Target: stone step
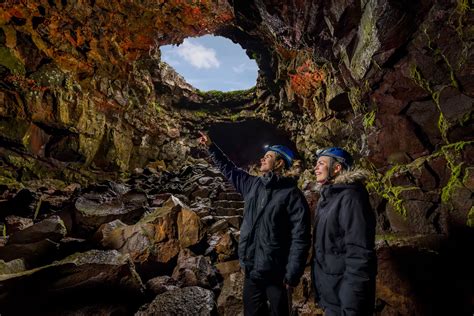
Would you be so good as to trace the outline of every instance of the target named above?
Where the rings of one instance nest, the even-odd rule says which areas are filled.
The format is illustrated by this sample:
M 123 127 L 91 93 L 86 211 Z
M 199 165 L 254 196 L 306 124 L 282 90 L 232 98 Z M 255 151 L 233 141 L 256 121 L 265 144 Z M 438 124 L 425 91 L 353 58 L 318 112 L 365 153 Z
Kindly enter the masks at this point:
M 215 216 L 214 218 L 216 221 L 223 220 L 227 221 L 230 225 L 237 229 L 239 229 L 241 225 L 243 219 L 241 215 L 237 215 L 233 216 Z
M 232 191 L 228 191 L 220 192 L 217 198 L 219 200 L 226 200 L 241 201 L 243 200 L 242 196 L 237 192 L 236 192 L 234 188 Z
M 214 209 L 217 216 L 229 216 L 242 215 L 243 213 L 243 208 L 230 208 L 218 207 Z
M 244 206 L 244 201 L 234 200 L 216 200 L 218 201 L 214 201 L 212 205 L 213 207 L 230 208 L 243 208 Z

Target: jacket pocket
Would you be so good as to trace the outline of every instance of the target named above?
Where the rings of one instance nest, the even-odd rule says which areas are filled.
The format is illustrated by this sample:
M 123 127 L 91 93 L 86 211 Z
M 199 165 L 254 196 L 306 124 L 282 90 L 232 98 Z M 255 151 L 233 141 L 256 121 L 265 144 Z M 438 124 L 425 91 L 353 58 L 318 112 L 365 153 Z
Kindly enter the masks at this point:
M 323 271 L 327 274 L 337 275 L 345 273 L 344 272 L 346 267 L 345 264 L 345 256 L 342 254 L 325 254 L 325 258 L 323 267 Z

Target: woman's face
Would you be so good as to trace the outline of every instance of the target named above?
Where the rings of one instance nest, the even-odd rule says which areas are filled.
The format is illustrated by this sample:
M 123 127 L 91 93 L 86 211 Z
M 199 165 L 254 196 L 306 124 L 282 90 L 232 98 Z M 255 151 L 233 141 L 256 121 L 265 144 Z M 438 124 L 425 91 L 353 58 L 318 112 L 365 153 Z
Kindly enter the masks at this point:
M 322 156 L 320 157 L 319 157 L 314 168 L 314 171 L 316 176 L 317 182 L 323 182 L 327 180 L 329 176 L 329 168 L 330 160 L 331 158 L 326 156 Z

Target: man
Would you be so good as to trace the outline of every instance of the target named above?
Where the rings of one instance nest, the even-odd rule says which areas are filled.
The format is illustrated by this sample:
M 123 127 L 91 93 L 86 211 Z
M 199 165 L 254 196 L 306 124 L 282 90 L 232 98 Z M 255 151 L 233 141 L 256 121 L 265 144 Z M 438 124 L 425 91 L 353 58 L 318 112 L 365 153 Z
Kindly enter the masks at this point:
M 340 148 L 334 147 L 317 152 L 317 162 L 314 168 L 321 195 L 317 205 L 313 235 L 314 249 L 312 264 L 312 273 L 316 299 L 321 307 L 325 310 L 325 315 L 372 315 L 375 299 L 376 258 L 374 249 L 375 237 L 375 216 L 370 206 L 367 192 L 362 183 L 366 176 L 366 172 L 359 170 L 351 170 L 353 159 L 348 152 Z
M 297 187 L 295 181 L 282 175 L 283 171 L 291 166 L 293 159 L 293 152 L 284 146 L 276 145 L 267 147 L 265 155 L 260 159 L 260 171 L 265 175 L 261 177 L 253 176 L 241 169 L 236 167 L 216 145 L 212 143 L 207 135 L 201 133 L 200 143 L 207 145 L 212 159 L 224 175 L 242 195 L 245 201 L 243 221 L 241 226 L 238 252 L 240 264 L 245 273 L 243 294 L 244 310 L 244 315 L 289 315 L 291 308 L 289 301 L 292 288 L 298 284 L 303 273 L 310 245 L 310 222 L 309 209 L 302 193 Z

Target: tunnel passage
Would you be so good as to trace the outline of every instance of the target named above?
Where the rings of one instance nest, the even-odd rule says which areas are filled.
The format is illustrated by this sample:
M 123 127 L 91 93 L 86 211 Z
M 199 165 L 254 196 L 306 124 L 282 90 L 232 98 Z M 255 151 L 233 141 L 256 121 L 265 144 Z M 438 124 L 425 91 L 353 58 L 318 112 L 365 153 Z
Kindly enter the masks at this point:
M 237 166 L 244 168 L 259 162 L 264 153 L 264 146 L 278 144 L 287 146 L 295 153 L 296 159 L 300 159 L 294 143 L 290 139 L 288 135 L 285 131 L 280 130 L 274 125 L 264 121 L 255 119 L 247 121 L 231 123 L 216 123 L 209 128 L 209 134 L 211 138 L 227 155 Z

